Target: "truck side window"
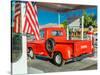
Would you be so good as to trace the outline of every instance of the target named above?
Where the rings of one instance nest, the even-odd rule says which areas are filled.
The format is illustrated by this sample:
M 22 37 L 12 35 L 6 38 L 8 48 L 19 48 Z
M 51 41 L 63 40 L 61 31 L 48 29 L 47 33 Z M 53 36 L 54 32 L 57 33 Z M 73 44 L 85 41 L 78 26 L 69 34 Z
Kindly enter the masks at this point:
M 63 35 L 62 31 L 52 31 L 51 35 L 54 36 L 62 36 Z

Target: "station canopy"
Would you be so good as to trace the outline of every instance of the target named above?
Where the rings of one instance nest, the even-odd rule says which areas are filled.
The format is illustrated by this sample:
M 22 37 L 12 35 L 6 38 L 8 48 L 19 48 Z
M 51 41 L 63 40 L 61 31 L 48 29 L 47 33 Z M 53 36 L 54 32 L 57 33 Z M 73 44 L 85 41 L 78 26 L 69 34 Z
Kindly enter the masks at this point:
M 75 10 L 73 11 L 78 10 L 82 10 L 90 8 L 94 8 L 97 6 L 93 5 L 84 5 L 76 4 L 72 4 L 58 3 L 54 3 L 42 2 L 38 2 L 37 4 L 38 8 L 41 8 L 46 10 L 51 11 L 57 12 L 59 17 L 58 18 L 58 22 L 60 25 L 60 15 L 61 11 L 62 13 L 67 12 L 65 13 Z M 84 22 L 83 19 L 84 21 L 84 16 L 82 16 L 82 31 L 81 38 L 83 41 L 83 33 L 84 31 L 83 30 L 84 26 Z M 68 32 L 70 31 L 67 31 L 67 36 L 68 34 L 67 39 L 69 39 L 69 35 Z
M 41 2 L 37 2 L 37 4 L 38 8 L 42 8 L 48 10 L 58 12 L 68 12 L 73 10 L 84 9 L 97 7 L 94 5 L 86 5 L 72 4 L 66 4 L 62 3 L 64 4 L 60 3 L 55 3 Z

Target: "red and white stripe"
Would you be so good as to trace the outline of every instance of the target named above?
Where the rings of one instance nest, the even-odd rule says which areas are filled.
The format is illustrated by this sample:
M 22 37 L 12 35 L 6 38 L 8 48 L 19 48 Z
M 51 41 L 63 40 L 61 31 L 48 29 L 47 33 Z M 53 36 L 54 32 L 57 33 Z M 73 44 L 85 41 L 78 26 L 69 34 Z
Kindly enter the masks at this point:
M 37 15 L 37 7 L 35 3 L 34 7 L 31 2 L 28 2 L 26 5 L 26 11 L 25 18 L 26 16 L 25 22 L 24 29 L 23 27 L 23 32 L 26 33 L 34 34 L 34 35 L 37 41 L 38 39 L 39 41 L 39 27 Z
M 21 4 L 19 2 L 15 2 L 15 9 L 14 22 L 14 32 L 16 33 L 20 33 L 20 26 L 21 22 L 20 24 L 21 12 Z

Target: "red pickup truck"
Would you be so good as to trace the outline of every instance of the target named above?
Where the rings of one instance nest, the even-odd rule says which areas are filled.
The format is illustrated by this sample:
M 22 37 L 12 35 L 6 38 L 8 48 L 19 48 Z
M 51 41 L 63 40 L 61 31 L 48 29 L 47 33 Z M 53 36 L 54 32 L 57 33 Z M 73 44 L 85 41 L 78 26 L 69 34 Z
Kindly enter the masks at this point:
M 93 52 L 93 48 L 92 41 L 88 40 L 67 40 L 66 37 L 67 37 L 65 29 L 61 27 L 51 27 L 47 28 L 42 28 L 40 31 L 40 35 L 41 39 L 39 40 L 28 41 L 27 44 L 27 49 L 28 47 L 27 53 L 29 57 L 33 58 L 36 56 L 34 55 L 39 55 L 43 56 L 48 57 L 51 59 L 53 59 L 54 64 L 58 65 L 56 66 L 60 66 L 65 62 L 63 61 L 67 61 L 70 60 L 75 61 L 83 59 L 83 58 L 93 54 L 94 50 Z

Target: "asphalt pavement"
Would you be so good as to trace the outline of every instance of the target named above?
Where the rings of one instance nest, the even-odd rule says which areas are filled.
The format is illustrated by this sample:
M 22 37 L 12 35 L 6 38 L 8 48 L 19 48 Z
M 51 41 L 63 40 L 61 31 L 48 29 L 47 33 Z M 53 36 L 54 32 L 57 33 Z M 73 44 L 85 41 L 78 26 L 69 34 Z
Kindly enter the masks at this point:
M 30 61 L 28 61 L 28 72 L 29 74 L 36 73 L 34 74 L 38 73 L 42 73 L 55 72 L 61 72 L 72 71 L 76 71 L 83 70 L 87 68 L 88 69 L 87 67 L 89 67 L 93 65 L 97 64 L 96 60 L 92 60 L 91 58 L 87 58 L 81 61 L 67 63 L 66 62 L 63 66 L 59 67 L 53 64 L 48 60 L 43 60 L 37 59 Z M 95 67 L 94 69 L 96 69 Z
M 97 68 L 97 64 L 94 64 L 94 65 L 87 67 L 81 70 L 96 70 Z

